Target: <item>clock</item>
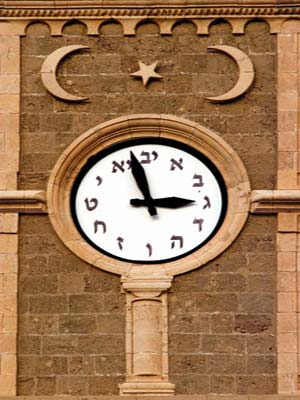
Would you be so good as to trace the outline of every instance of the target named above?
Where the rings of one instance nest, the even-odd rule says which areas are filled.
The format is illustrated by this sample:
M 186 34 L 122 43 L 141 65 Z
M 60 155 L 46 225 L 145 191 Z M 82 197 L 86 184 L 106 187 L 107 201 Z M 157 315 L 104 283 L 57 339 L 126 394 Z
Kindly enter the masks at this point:
M 203 154 L 189 145 L 176 140 L 157 136 L 142 137 L 124 140 L 113 144 L 91 156 L 82 167 L 71 188 L 70 205 L 72 218 L 79 233 L 93 248 L 106 255 L 118 260 L 140 264 L 154 264 L 170 262 L 186 256 L 203 246 L 217 233 L 223 223 L 227 209 L 227 189 L 222 176 L 213 163 Z

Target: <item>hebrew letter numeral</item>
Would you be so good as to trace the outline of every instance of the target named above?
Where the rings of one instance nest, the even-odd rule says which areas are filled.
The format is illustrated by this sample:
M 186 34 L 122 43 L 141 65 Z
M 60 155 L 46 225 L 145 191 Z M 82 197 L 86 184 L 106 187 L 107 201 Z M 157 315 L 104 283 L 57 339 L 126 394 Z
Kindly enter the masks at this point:
M 96 179 L 98 183 L 96 184 L 99 186 L 100 186 L 103 180 L 102 179 L 100 176 L 97 176 Z
M 197 219 L 195 218 L 193 222 L 193 224 L 198 224 L 199 233 L 202 229 L 202 225 L 204 221 L 203 219 Z
M 171 161 L 171 166 L 170 170 L 172 171 L 176 169 L 176 167 L 180 169 L 181 170 L 183 169 L 182 162 L 183 164 L 183 160 L 181 157 L 178 161 L 172 158 L 170 161 Z
M 119 163 L 115 161 L 112 162 L 113 166 L 112 171 L 112 173 L 116 173 L 119 169 L 121 172 L 125 172 L 124 165 L 125 164 L 123 160 Z
M 148 249 L 149 253 L 149 257 L 151 257 L 152 253 L 152 247 L 150 243 L 147 243 L 146 248 Z
M 150 152 L 148 152 L 142 151 L 141 154 L 142 157 L 145 157 L 145 159 L 143 159 L 139 162 L 142 164 L 150 164 L 151 162 L 150 156 Z
M 152 153 L 144 151 L 142 151 L 140 155 L 145 158 L 140 161 L 141 164 L 149 164 L 153 161 L 155 161 L 158 157 L 158 153 L 156 151 L 152 151 Z M 151 155 L 153 155 L 153 160 L 151 160 Z
M 203 209 L 210 208 L 211 208 L 211 205 L 210 200 L 208 196 L 205 196 L 204 199 L 206 202 L 204 206 L 203 205 Z
M 158 153 L 156 151 L 152 151 L 152 154 L 154 158 L 153 159 L 154 162 L 158 157 Z
M 85 200 L 86 207 L 88 211 L 92 211 L 95 210 L 98 205 L 98 200 L 95 198 L 90 199 L 90 201 L 87 197 Z
M 94 233 L 96 234 L 98 231 L 98 226 L 101 225 L 103 230 L 104 235 L 106 232 L 106 225 L 103 221 L 95 220 L 94 225 Z
M 117 239 L 119 248 L 121 251 L 123 249 L 123 245 L 124 239 L 122 237 L 118 237 Z
M 203 184 L 202 175 L 198 175 L 196 173 L 193 177 L 194 180 L 198 180 L 198 182 L 195 182 L 193 185 L 193 187 L 201 187 L 205 184 Z
M 179 245 L 181 249 L 183 246 L 183 237 L 181 236 L 176 236 L 174 235 L 170 238 L 171 242 L 172 240 L 171 245 L 172 250 L 175 246 L 176 241 L 179 242 Z

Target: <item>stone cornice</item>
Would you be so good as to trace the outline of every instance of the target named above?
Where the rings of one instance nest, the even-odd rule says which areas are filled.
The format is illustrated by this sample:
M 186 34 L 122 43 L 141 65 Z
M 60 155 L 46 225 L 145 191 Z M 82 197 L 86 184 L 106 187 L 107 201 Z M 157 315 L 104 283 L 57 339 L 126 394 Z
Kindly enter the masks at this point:
M 80 0 L 64 1 L 60 0 L 56 1 L 22 0 L 10 0 L 6 1 L 0 1 L 0 18 L 37 18 L 41 19 L 52 18 L 90 18 L 133 17 L 166 18 L 174 17 L 191 18 L 217 16 L 271 16 L 300 15 L 300 5 L 298 1 L 291 0 L 287 1 L 269 1 L 239 0 L 235 2 L 231 0 L 219 0 L 213 3 L 206 0 L 172 0 L 167 2 L 163 1 L 137 0 Z

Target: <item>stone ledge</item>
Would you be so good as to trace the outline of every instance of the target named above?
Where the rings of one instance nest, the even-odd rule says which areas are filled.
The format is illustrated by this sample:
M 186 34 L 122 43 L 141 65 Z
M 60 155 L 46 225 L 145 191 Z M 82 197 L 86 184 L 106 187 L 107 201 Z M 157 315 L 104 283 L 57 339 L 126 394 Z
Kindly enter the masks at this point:
M 258 1 L 254 0 L 238 0 L 234 2 L 231 0 L 220 0 L 216 1 L 200 0 L 168 0 L 167 5 L 165 0 L 86 0 L 71 0 L 67 1 L 63 0 L 11 0 L 0 2 L 0 8 L 7 9 L 21 8 L 38 9 L 49 8 L 49 9 L 72 8 L 88 8 L 111 7 L 117 8 L 120 7 L 137 7 L 150 8 L 161 7 L 165 8 L 178 7 L 210 7 L 212 6 L 217 7 L 232 6 L 233 4 L 237 6 L 246 6 L 248 5 L 257 7 L 268 6 L 275 6 L 280 7 L 284 6 L 291 7 L 299 4 L 298 0 L 283 0 L 279 1 L 275 0 L 262 0 Z
M 54 396 L 19 396 L 15 397 L 11 396 L 0 396 L 1 400 L 51 400 L 49 399 L 58 400 L 118 400 L 122 399 L 129 400 L 156 400 L 161 397 L 172 400 L 300 400 L 300 391 L 299 394 L 275 395 L 200 395 L 194 395 L 158 396 L 119 396 L 115 395 L 97 396 L 72 396 L 68 395 Z
M 45 192 L 41 191 L 34 190 L 22 191 L 20 190 L 10 191 L 0 190 L 0 213 L 19 213 L 37 214 L 46 212 L 46 203 Z
M 255 190 L 251 192 L 251 207 L 250 212 L 256 214 L 274 214 L 282 212 L 289 212 L 300 213 L 300 190 L 283 190 Z

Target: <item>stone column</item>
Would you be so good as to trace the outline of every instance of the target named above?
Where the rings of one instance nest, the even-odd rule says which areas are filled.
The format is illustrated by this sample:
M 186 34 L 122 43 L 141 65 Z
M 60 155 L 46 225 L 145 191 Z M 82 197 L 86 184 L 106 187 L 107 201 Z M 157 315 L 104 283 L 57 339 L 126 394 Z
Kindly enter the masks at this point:
M 14 33 L 13 27 L 8 22 L 0 22 L 0 191 L 17 190 L 17 175 L 19 168 L 19 124 L 20 102 L 20 37 Z M 18 214 L 0 214 L 0 396 L 16 395 L 16 357 L 17 325 L 17 273 L 18 221 Z
M 300 266 L 299 262 L 300 258 L 299 246 L 300 242 L 300 214 L 278 213 L 278 233 L 277 237 L 278 261 L 278 276 L 277 285 L 278 307 L 277 322 L 278 366 L 278 393 L 299 393 L 300 351 L 299 345 L 300 341 L 300 295 L 299 288 Z M 277 189 L 283 189 L 300 190 L 300 121 L 299 117 L 300 79 L 299 69 L 300 61 L 300 21 L 291 20 L 284 23 L 278 37 L 278 174 Z
M 171 286 L 171 279 L 158 280 L 152 279 L 138 279 L 122 278 L 122 287 L 126 294 L 126 382 L 120 386 L 120 395 L 169 395 L 174 394 L 174 385 L 169 382 L 168 373 L 168 322 L 167 299 L 167 291 Z

